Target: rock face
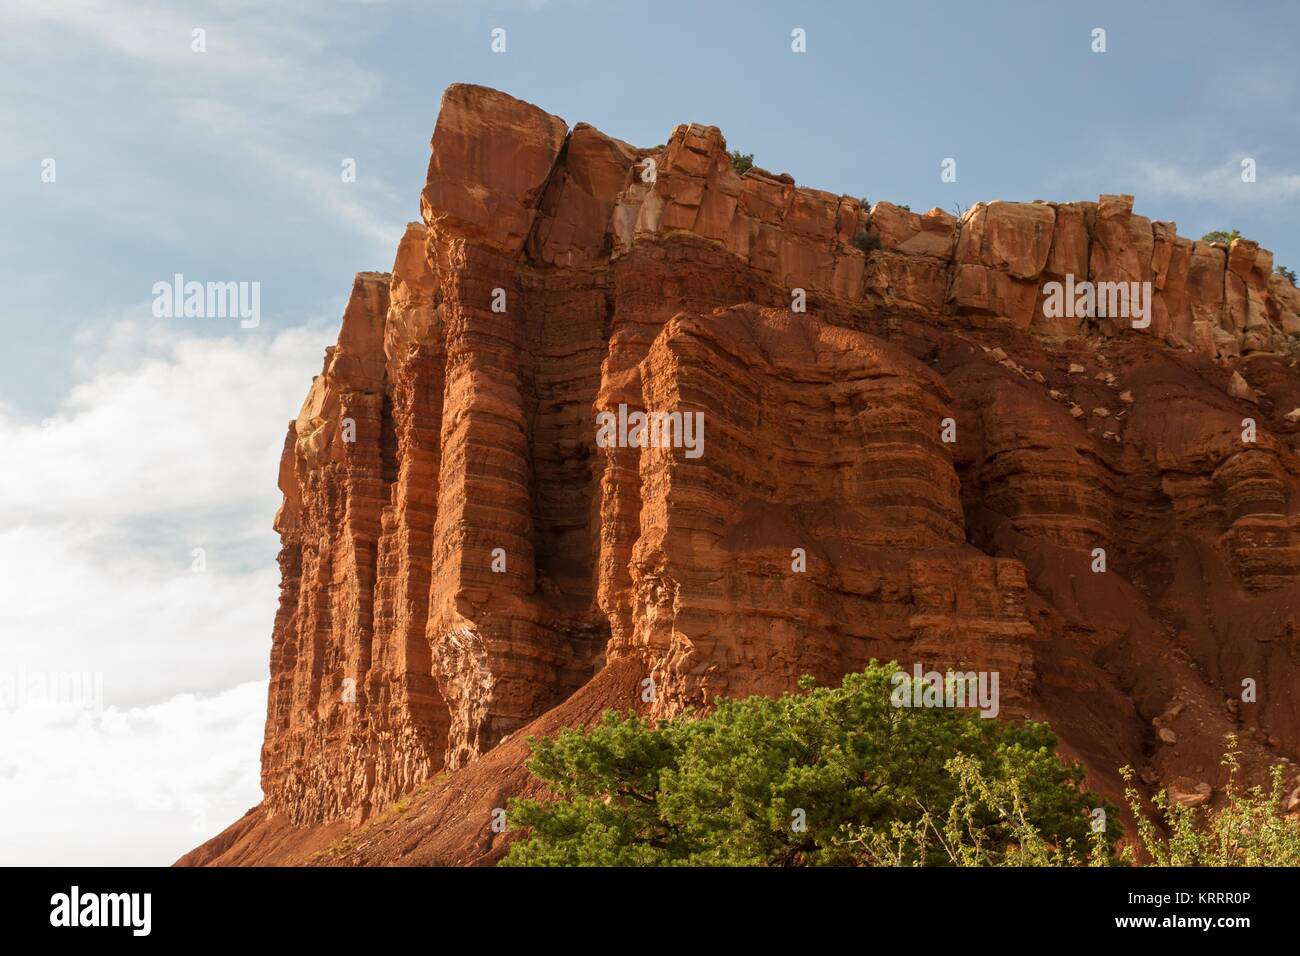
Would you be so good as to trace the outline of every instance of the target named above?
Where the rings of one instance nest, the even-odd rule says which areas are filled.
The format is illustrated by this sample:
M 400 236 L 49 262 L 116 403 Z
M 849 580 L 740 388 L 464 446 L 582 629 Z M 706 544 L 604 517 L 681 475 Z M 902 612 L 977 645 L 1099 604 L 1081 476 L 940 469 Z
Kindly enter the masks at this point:
M 1081 203 L 978 203 L 960 219 L 803 188 L 757 168 L 736 174 L 716 127 L 679 125 L 662 148 L 642 150 L 487 88 L 451 86 L 437 120 L 420 222 L 407 226 L 391 273 L 358 275 L 339 335 L 287 436 L 280 472 L 283 591 L 273 639 L 261 806 L 182 863 L 293 862 L 363 821 L 387 820 L 365 843 L 325 855 L 331 862 L 481 862 L 502 852 L 488 814 L 528 787 L 523 736 L 590 719 L 608 706 L 667 716 L 722 696 L 789 691 L 803 673 L 828 682 L 874 658 L 999 674 L 1002 717 L 1046 717 L 1103 793 L 1119 791 L 1116 767 L 1132 763 L 1150 780 L 1215 780 L 1224 733 L 1241 734 L 1247 766 L 1296 755 L 1300 712 L 1300 481 L 1297 477 L 1300 297 L 1253 242 L 1206 246 L 1134 213 L 1132 196 Z M 1149 282 L 1146 316 L 1059 309 L 1052 287 Z M 406 829 L 378 812 L 406 795 L 423 807 Z

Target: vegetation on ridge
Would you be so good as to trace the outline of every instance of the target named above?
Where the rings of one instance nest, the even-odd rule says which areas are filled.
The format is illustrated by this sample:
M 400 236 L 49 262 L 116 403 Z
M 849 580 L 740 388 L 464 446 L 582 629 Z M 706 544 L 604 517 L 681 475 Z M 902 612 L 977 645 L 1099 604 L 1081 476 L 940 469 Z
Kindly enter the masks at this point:
M 1202 236 L 1201 241 L 1209 243 L 1221 243 L 1230 247 L 1234 240 L 1242 237 L 1237 228 L 1230 231 L 1224 230 L 1215 230 L 1208 232 Z M 1293 286 L 1297 286 L 1297 272 L 1279 264 L 1274 267 L 1274 272 L 1284 278 Z
M 840 687 L 814 688 L 806 678 L 799 693 L 721 701 L 703 718 L 686 715 L 659 723 L 610 711 L 590 730 L 565 730 L 552 739 L 534 739 L 528 768 L 558 796 L 556 801 L 513 800 L 507 815 L 512 829 L 528 828 L 512 845 L 504 865 L 1006 865 L 1076 861 L 1089 854 L 1097 862 L 1115 862 L 1113 850 L 1121 831 L 1116 810 L 1082 789 L 1083 769 L 1056 756 L 1056 739 L 1045 723 L 984 720 L 968 709 L 893 706 L 890 695 L 897 666 L 872 663 L 864 672 L 846 675 Z M 1103 809 L 1100 832 L 1093 833 L 1094 810 Z
M 1237 228 L 1230 231 L 1224 230 L 1213 230 L 1204 234 L 1201 238 L 1201 242 L 1212 243 L 1221 243 L 1229 247 L 1234 239 L 1242 238 Z
M 754 157 L 752 153 L 744 154 L 736 150 L 732 150 L 729 154 L 731 164 L 733 169 L 738 173 L 742 174 L 754 167 Z
M 1221 807 L 1180 807 L 1161 790 L 1152 800 L 1156 819 L 1131 784 L 1125 794 L 1137 828 L 1137 845 L 1122 845 L 1117 809 L 1081 788 L 1084 770 L 1055 754 L 1056 739 L 1045 723 L 984 720 L 971 711 L 952 707 L 895 707 L 890 700 L 895 666 L 872 663 L 864 672 L 845 676 L 840 687 L 814 688 L 806 677 L 799 693 L 721 702 L 705 717 L 683 716 L 659 723 L 610 711 L 590 730 L 565 729 L 556 738 L 531 740 L 530 771 L 549 785 L 557 800 L 512 800 L 507 819 L 517 835 L 502 866 L 738 865 L 1001 866 L 1159 865 L 1182 866 L 1300 865 L 1300 824 L 1284 814 L 1282 768 L 1274 768 L 1271 790 L 1239 788 L 1236 740 L 1230 736 L 1224 762 L 1230 773 Z

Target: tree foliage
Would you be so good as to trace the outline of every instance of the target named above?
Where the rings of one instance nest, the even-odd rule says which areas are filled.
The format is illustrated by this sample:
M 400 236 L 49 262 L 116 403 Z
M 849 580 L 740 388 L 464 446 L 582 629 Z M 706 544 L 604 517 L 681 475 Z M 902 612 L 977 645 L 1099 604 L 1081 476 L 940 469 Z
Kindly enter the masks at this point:
M 731 165 L 736 172 L 742 174 L 750 169 L 754 167 L 754 156 L 752 153 L 744 154 L 736 150 L 732 150 L 729 154 Z
M 1241 237 L 1240 233 L 1236 228 L 1230 231 L 1224 230 L 1215 230 L 1208 232 L 1202 236 L 1201 241 L 1208 243 L 1220 243 L 1230 246 L 1233 240 Z
M 590 730 L 565 730 L 552 739 L 533 739 L 529 769 L 557 795 L 554 801 L 512 800 L 509 817 L 512 829 L 525 829 L 503 862 L 507 865 L 987 865 L 1078 860 L 1090 845 L 1095 860 L 1109 863 L 1120 828 L 1114 810 L 1081 789 L 1083 768 L 1063 762 L 1055 753 L 1056 738 L 1044 723 L 988 721 L 965 709 L 895 707 L 890 700 L 896 666 L 873 663 L 864 672 L 847 675 L 839 687 L 814 688 L 806 678 L 799 693 L 720 702 L 704 717 L 686 715 L 656 724 L 635 715 L 609 712 Z M 1099 805 L 1108 811 L 1105 830 L 1093 835 L 1090 814 Z

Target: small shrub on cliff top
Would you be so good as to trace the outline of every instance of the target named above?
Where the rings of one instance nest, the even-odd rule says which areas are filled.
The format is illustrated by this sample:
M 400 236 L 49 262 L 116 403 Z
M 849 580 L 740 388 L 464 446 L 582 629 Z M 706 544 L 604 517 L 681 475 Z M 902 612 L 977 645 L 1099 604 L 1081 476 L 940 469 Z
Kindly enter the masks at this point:
M 1297 286 L 1297 273 L 1293 270 L 1281 265 L 1275 265 L 1275 272 L 1285 278 L 1293 286 Z
M 1056 741 L 1046 724 L 991 721 L 959 708 L 897 708 L 890 703 L 894 666 L 873 663 L 862 673 L 847 675 L 839 687 L 813 688 L 806 678 L 801 693 L 718 702 L 714 710 L 698 720 L 688 715 L 657 723 L 610 711 L 590 730 L 565 730 L 553 739 L 532 740 L 528 768 L 558 796 L 554 801 L 512 800 L 509 817 L 512 828 L 525 828 L 502 863 L 509 865 L 982 865 L 1079 861 L 1090 845 L 1097 862 L 1111 862 L 1119 815 L 1109 811 L 1107 832 L 1090 835 L 1090 812 L 1102 802 L 1080 790 L 1083 768 L 1062 762 L 1054 752 Z
M 1233 240 L 1242 237 L 1237 228 L 1230 231 L 1223 230 L 1216 230 L 1208 232 L 1200 238 L 1202 242 L 1211 243 L 1217 242 L 1230 246 Z
M 754 157 L 752 153 L 748 154 L 743 154 L 738 151 L 733 150 L 729 154 L 732 167 L 738 173 L 742 174 L 750 169 L 754 167 Z

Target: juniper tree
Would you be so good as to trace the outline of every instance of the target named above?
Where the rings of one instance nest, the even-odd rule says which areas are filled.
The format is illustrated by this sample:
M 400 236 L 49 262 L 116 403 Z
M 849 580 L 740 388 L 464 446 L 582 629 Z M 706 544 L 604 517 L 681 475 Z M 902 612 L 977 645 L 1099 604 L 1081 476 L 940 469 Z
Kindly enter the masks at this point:
M 779 865 L 927 864 L 1033 862 L 1056 853 L 1079 859 L 1091 846 L 1108 862 L 1120 831 L 1117 812 L 1082 789 L 1083 769 L 1056 756 L 1056 739 L 1045 723 L 991 721 L 965 709 L 896 707 L 890 701 L 896 666 L 873 663 L 863 672 L 845 676 L 840 686 L 815 688 L 806 678 L 797 694 L 719 701 L 705 717 L 688 714 L 660 722 L 610 711 L 589 730 L 565 730 L 552 739 L 533 739 L 529 770 L 547 784 L 555 800 L 513 800 L 509 813 L 512 829 L 524 829 L 503 862 L 507 865 Z M 1092 834 L 1093 810 L 1107 810 L 1103 832 Z

